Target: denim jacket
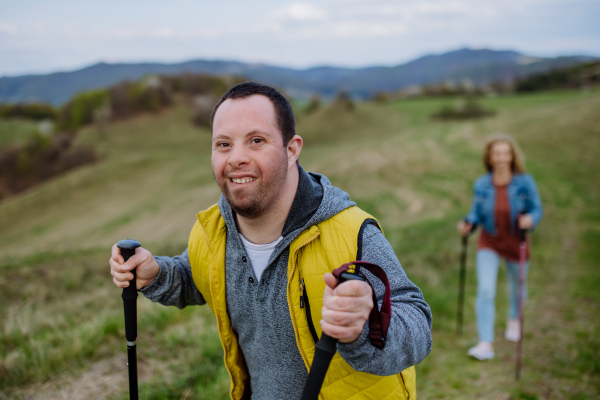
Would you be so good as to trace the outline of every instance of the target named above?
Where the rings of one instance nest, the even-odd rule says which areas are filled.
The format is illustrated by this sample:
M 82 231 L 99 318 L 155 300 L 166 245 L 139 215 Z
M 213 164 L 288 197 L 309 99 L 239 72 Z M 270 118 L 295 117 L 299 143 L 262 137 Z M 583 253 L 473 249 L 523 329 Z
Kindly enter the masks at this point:
M 512 179 L 508 186 L 508 195 L 510 211 L 510 225 L 512 233 L 516 231 L 516 222 L 519 215 L 526 212 L 532 216 L 534 223 L 532 230 L 539 224 L 543 213 L 542 205 L 535 182 L 529 174 L 514 174 Z M 464 220 L 476 226 L 481 224 L 484 230 L 492 235 L 496 235 L 495 209 L 496 189 L 492 182 L 492 174 L 489 173 L 477 179 L 474 185 L 474 195 L 471 210 Z

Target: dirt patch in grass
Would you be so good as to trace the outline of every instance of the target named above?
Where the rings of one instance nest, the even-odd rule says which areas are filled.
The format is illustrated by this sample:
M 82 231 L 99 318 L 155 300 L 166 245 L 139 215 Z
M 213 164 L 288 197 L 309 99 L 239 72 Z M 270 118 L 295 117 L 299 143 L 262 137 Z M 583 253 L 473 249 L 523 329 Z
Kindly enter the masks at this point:
M 41 384 L 36 384 L 24 389 L 15 391 L 10 394 L 13 398 L 27 400 L 88 400 L 93 399 L 102 400 L 111 398 L 118 394 L 128 390 L 128 380 L 127 357 L 125 352 L 107 359 L 96 362 L 83 368 L 73 370 L 56 377 L 51 380 Z M 149 359 L 138 359 L 138 378 L 141 383 L 157 375 L 168 377 L 170 373 L 164 364 Z

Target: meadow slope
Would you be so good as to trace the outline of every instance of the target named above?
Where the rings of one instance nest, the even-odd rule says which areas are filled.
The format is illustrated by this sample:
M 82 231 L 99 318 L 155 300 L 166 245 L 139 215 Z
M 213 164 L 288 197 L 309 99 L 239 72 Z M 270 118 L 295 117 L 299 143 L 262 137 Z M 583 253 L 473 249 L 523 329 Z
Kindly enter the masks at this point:
M 421 287 L 434 315 L 434 349 L 418 368 L 419 399 L 586 399 L 600 395 L 600 325 L 598 321 L 600 271 L 598 267 L 600 232 L 600 95 L 599 91 L 554 93 L 486 99 L 484 105 L 499 112 L 491 119 L 462 122 L 432 122 L 428 115 L 453 99 L 412 100 L 388 104 L 362 103 L 351 113 L 330 106 L 307 116 L 299 112 L 298 132 L 306 141 L 300 160 L 305 169 L 326 174 L 334 184 L 347 191 L 361 207 L 378 217 L 409 277 Z M 191 127 L 189 110 L 180 104 L 157 115 L 146 115 L 112 125 L 104 138 L 93 127 L 81 132 L 77 143 L 95 145 L 102 160 L 52 180 L 0 204 L 0 399 L 126 399 L 127 383 L 120 290 L 113 286 L 107 265 L 111 245 L 121 238 L 134 237 L 155 254 L 173 255 L 184 250 L 196 212 L 216 202 L 219 195 L 210 166 L 210 132 Z M 537 180 L 546 211 L 543 222 L 533 237 L 533 260 L 530 275 L 530 299 L 527 310 L 523 380 L 514 382 L 514 344 L 502 340 L 507 302 L 504 278 L 500 276 L 497 303 L 497 359 L 484 363 L 467 359 L 466 349 L 476 341 L 473 306 L 475 293 L 474 250 L 470 247 L 464 335 L 454 336 L 459 244 L 454 224 L 469 208 L 473 180 L 483 172 L 479 157 L 486 135 L 500 131 L 514 134 L 526 154 L 528 169 Z M 205 306 L 180 310 L 159 306 L 140 297 L 138 350 L 142 399 L 227 399 L 229 378 L 221 363 L 222 352 L 210 310 Z

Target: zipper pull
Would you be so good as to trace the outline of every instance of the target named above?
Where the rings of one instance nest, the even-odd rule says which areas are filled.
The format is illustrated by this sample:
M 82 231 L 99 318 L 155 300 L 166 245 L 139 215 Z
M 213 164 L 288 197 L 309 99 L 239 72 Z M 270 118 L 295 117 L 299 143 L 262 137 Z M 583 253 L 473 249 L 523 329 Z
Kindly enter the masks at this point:
M 300 292 L 301 292 L 300 297 L 300 308 L 304 308 L 304 281 L 305 280 L 301 279 Z

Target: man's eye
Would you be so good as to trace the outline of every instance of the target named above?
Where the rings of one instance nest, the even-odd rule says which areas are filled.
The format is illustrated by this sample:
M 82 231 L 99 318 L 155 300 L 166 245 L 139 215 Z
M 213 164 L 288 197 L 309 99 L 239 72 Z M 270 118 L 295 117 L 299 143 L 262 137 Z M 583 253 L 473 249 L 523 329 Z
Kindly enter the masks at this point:
M 229 147 L 229 143 L 219 143 L 218 142 L 217 147 Z
M 255 144 L 265 141 L 263 139 L 259 138 L 254 138 L 253 140 L 252 138 L 252 143 L 256 143 Z

